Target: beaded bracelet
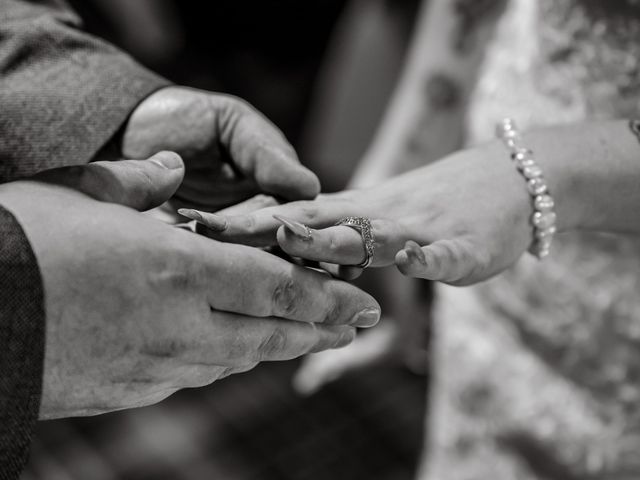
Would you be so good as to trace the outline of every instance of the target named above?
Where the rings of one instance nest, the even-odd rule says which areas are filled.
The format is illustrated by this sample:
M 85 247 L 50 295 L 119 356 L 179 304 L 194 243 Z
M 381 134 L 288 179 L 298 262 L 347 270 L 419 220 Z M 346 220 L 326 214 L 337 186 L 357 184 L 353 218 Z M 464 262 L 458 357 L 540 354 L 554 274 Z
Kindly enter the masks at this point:
M 497 124 L 496 131 L 496 136 L 503 141 L 510 152 L 511 158 L 519 172 L 527 182 L 527 189 L 533 200 L 533 214 L 531 218 L 531 223 L 533 227 L 533 241 L 528 251 L 541 260 L 549 255 L 553 237 L 556 232 L 556 214 L 554 210 L 555 203 L 550 193 L 541 168 L 536 164 L 532 151 L 520 145 L 521 137 L 513 120 L 507 118 Z

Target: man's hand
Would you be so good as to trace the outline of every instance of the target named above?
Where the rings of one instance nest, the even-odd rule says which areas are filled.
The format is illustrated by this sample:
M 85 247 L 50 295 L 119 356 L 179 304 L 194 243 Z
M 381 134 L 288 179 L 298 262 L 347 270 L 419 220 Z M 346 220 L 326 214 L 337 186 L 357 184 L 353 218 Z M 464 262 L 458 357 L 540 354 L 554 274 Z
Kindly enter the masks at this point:
M 318 177 L 300 164 L 294 150 L 278 129 L 247 103 L 234 97 L 181 87 L 169 87 L 158 91 L 143 101 L 132 114 L 125 128 L 122 143 L 122 152 L 126 158 L 145 158 L 158 151 L 169 150 L 179 153 L 185 161 L 186 169 L 185 179 L 176 196 L 178 206 L 197 208 L 207 211 L 215 211 L 234 204 L 260 193 L 265 193 L 288 200 L 314 199 L 320 191 Z
M 258 249 L 213 241 L 144 216 L 127 206 L 145 210 L 165 201 L 178 188 L 184 172 L 182 161 L 173 153 L 161 153 L 148 160 L 97 163 L 48 171 L 33 178 L 0 186 L 0 203 L 13 212 L 25 230 L 39 262 L 45 291 L 46 343 L 41 418 L 94 414 L 156 403 L 181 388 L 206 385 L 229 374 L 246 370 L 261 361 L 290 359 L 306 353 L 342 346 L 354 339 L 354 326 L 372 326 L 379 318 L 379 308 L 374 299 L 354 287 L 317 272 L 298 267 Z

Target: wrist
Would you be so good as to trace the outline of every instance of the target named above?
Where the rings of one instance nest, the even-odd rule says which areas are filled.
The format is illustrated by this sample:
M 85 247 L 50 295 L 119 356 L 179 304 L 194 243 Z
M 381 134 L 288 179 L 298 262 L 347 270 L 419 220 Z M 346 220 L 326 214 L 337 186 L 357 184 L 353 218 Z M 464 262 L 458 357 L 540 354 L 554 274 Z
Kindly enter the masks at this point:
M 581 228 L 585 223 L 587 216 L 587 204 L 583 200 L 579 171 L 566 148 L 566 139 L 562 138 L 562 133 L 554 130 L 553 132 L 546 130 L 532 131 L 523 134 L 524 143 L 534 152 L 536 160 L 543 172 L 550 192 L 554 200 L 557 219 L 556 225 L 558 232 L 564 232 Z

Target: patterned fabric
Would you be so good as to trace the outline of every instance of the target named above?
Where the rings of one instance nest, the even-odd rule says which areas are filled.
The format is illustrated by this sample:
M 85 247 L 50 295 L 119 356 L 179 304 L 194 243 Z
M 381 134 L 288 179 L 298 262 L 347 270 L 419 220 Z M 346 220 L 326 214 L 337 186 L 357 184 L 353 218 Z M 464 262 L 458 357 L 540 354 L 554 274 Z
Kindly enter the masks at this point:
M 59 0 L 43 0 L 36 2 L 17 0 L 0 0 L 0 151 L 0 182 L 6 182 L 52 167 L 89 162 L 122 125 L 130 113 L 142 99 L 168 82 L 143 69 L 126 56 L 108 45 L 77 30 L 79 21 Z M 42 371 L 44 320 L 42 289 L 36 261 L 19 226 L 7 212 L 0 209 L 0 479 L 16 478 L 26 458 L 30 436 L 38 413 Z
M 0 206 L 0 480 L 16 479 L 26 460 L 31 434 L 37 420 L 40 402 L 44 349 L 44 299 L 39 269 L 28 240 L 14 217 Z
M 453 479 L 640 479 L 640 331 L 640 240 L 584 233 L 558 237 L 550 258 L 541 263 L 525 257 L 514 269 L 483 285 L 466 290 L 442 288 L 437 315 L 430 461 L 423 478 L 442 480 Z M 640 1 L 555 0 L 512 0 L 489 50 L 467 119 L 471 143 L 492 139 L 494 122 L 506 116 L 515 118 L 523 129 L 534 126 L 575 122 L 587 119 L 640 116 Z

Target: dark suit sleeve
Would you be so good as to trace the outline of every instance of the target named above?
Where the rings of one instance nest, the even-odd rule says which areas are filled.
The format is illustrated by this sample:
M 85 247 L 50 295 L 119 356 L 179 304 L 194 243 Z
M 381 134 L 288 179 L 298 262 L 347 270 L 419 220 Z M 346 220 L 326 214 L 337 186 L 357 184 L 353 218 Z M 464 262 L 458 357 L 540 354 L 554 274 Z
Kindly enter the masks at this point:
M 169 82 L 142 67 L 125 54 L 103 41 L 80 30 L 79 18 L 60 0 L 0 0 L 0 182 L 10 181 L 52 167 L 89 162 L 95 155 L 114 135 L 140 101 Z
M 59 0 L 0 0 L 0 183 L 29 175 L 47 168 L 89 162 L 114 135 L 141 100 L 169 82 L 142 68 L 127 56 L 108 44 L 81 31 L 78 18 Z M 42 385 L 45 321 L 42 284 L 36 260 L 24 232 L 11 214 L 0 206 L 0 480 L 17 479 L 26 460 L 30 439 L 38 414 Z
M 36 259 L 22 228 L 11 214 L 0 206 L 0 480 L 16 480 L 27 458 L 31 435 L 38 417 L 42 384 L 45 320 L 43 288 L 40 274 Z

